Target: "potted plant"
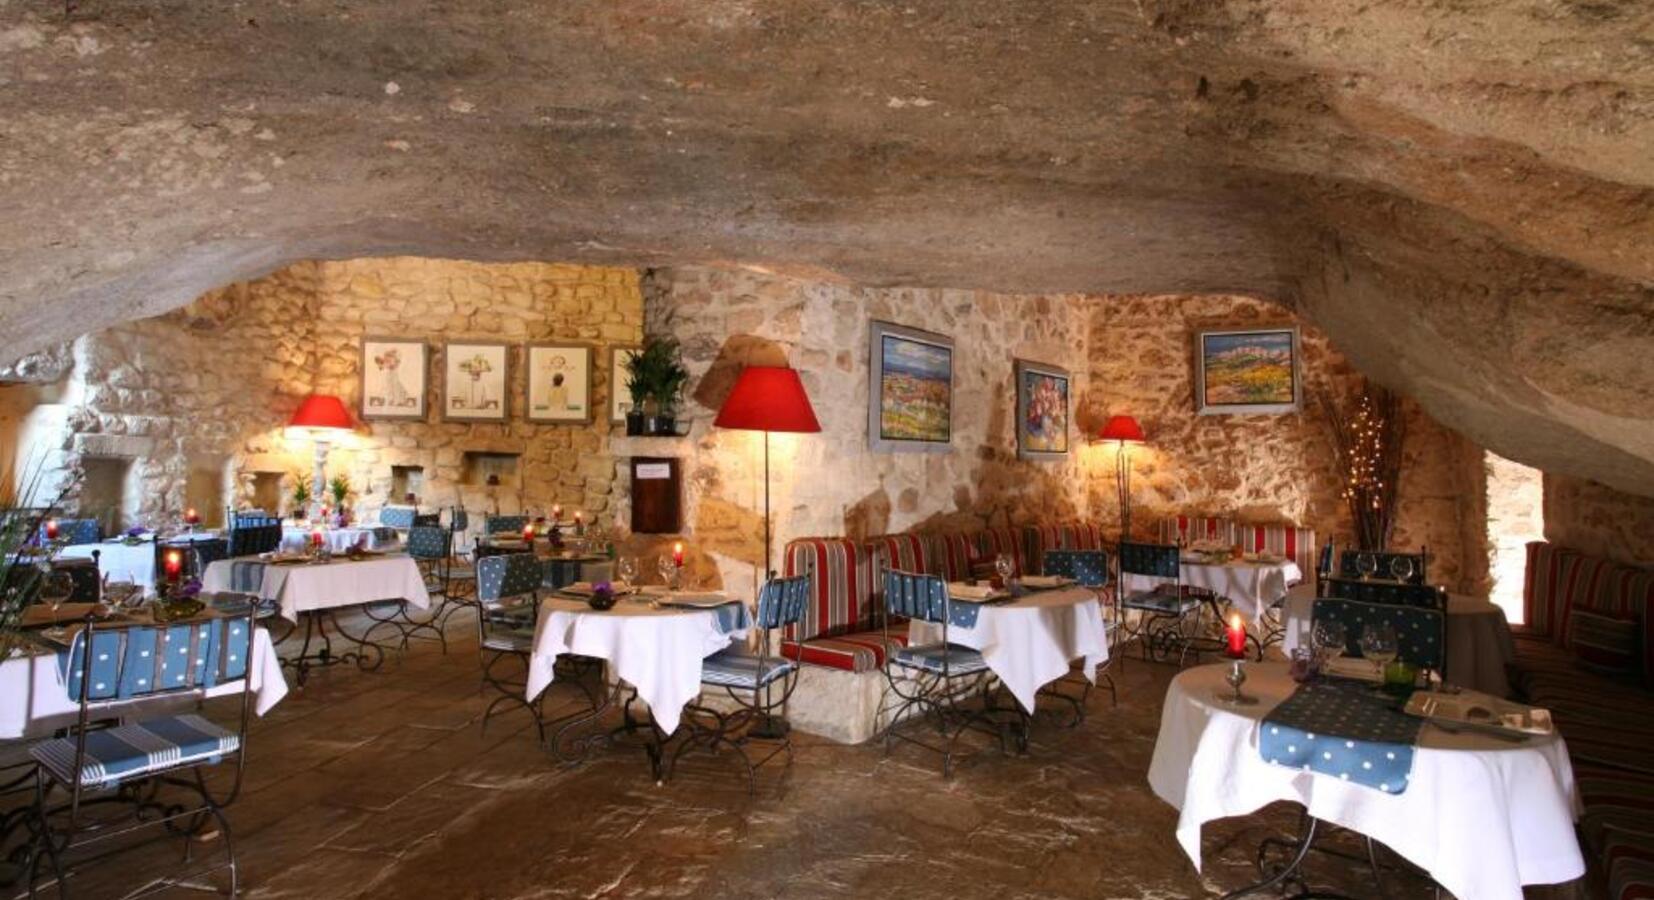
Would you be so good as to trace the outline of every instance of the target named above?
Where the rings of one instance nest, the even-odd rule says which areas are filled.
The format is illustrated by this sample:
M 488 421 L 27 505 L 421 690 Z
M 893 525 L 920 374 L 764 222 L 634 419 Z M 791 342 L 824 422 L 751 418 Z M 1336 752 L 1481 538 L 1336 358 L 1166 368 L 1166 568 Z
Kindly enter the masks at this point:
M 293 477 L 294 485 L 291 496 L 293 502 L 292 517 L 295 521 L 304 519 L 311 497 L 311 487 L 308 477 L 301 473 L 295 473 Z
M 652 337 L 645 340 L 643 349 L 629 360 L 627 386 L 632 395 L 634 412 L 641 409 L 635 421 L 632 413 L 628 413 L 627 434 L 673 435 L 676 430 L 675 411 L 689 374 L 682 361 L 681 349 L 676 339 L 669 337 Z
M 334 508 L 338 516 L 338 525 L 343 526 L 348 524 L 349 516 L 344 504 L 353 490 L 347 475 L 340 474 L 334 476 L 329 483 L 329 491 L 334 501 Z

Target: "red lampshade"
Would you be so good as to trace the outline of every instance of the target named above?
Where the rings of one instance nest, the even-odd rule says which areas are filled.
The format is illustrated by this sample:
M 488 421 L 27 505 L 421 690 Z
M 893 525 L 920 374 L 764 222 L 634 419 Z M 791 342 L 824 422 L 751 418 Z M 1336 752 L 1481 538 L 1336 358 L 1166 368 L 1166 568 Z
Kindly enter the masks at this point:
M 337 396 L 312 394 L 303 401 L 288 423 L 286 428 L 306 431 L 325 430 L 353 430 L 355 425 L 347 409 Z
M 796 371 L 788 367 L 750 366 L 743 370 L 736 384 L 721 408 L 714 422 L 717 427 L 744 430 L 802 433 L 817 433 L 822 430 Z
M 1118 415 L 1110 417 L 1100 435 L 1100 439 L 1106 441 L 1118 441 L 1124 443 L 1140 443 L 1146 440 L 1143 430 L 1134 417 L 1126 415 Z

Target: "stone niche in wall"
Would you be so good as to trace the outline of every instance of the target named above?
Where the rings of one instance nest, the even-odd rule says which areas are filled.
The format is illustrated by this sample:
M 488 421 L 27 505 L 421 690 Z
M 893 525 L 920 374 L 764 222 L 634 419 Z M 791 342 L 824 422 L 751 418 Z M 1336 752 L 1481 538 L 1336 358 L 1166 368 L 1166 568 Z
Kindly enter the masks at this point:
M 471 486 L 496 486 L 503 489 L 515 490 L 522 486 L 519 474 L 520 453 L 491 451 L 465 451 L 463 455 L 461 483 Z

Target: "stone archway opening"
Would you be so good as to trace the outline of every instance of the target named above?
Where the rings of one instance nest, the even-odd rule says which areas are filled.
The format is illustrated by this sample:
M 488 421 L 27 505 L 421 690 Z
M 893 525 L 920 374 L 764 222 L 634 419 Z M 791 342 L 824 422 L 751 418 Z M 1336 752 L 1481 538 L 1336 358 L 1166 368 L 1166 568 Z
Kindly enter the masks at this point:
M 1523 591 L 1527 547 L 1528 542 L 1544 540 L 1544 499 L 1543 474 L 1540 470 L 1511 461 L 1490 451 L 1485 453 L 1487 505 L 1487 542 L 1491 583 L 1490 600 L 1503 609 L 1510 623 L 1524 622 Z

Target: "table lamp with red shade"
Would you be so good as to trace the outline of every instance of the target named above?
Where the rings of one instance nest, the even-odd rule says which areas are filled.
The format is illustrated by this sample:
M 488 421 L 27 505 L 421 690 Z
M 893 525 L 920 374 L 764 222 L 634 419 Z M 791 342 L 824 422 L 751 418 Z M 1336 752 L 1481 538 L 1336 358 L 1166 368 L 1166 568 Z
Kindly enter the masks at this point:
M 769 454 L 769 435 L 774 432 L 793 433 L 819 433 L 821 428 L 796 370 L 777 366 L 748 366 L 742 372 L 713 423 L 715 427 L 764 432 L 764 529 L 765 579 L 772 577 Z
M 1121 522 L 1121 540 L 1126 541 L 1131 539 L 1130 497 L 1130 463 L 1129 454 L 1131 444 L 1145 443 L 1145 435 L 1140 425 L 1134 417 L 1127 415 L 1115 415 L 1108 420 L 1098 437 L 1105 442 L 1112 441 L 1118 444 L 1116 463 L 1116 482 Z
M 326 492 L 325 461 L 331 442 L 354 430 L 355 424 L 341 400 L 333 395 L 312 394 L 305 398 L 288 422 L 285 431 L 288 439 L 310 439 L 315 445 L 312 497 L 312 509 L 307 514 L 319 507 Z

